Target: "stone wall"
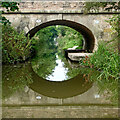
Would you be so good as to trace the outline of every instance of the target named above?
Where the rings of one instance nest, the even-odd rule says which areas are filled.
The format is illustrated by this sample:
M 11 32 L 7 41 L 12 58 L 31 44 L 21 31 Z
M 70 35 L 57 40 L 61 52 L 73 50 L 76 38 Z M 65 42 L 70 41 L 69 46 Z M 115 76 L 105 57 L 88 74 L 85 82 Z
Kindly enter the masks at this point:
M 84 2 L 80 2 L 76 1 L 77 2 L 72 1 L 66 2 L 68 1 L 41 1 L 39 2 L 21 2 L 19 6 L 20 9 L 18 9 L 22 12 L 42 12 L 40 11 L 45 12 L 52 12 L 50 11 L 55 12 L 69 12 L 67 11 L 72 12 L 78 11 L 76 12 L 82 12 L 84 7 Z
M 50 21 L 59 20 L 67 20 L 72 21 L 76 23 L 78 23 L 85 26 L 86 27 L 91 31 L 95 38 L 95 46 L 94 50 L 98 49 L 97 48 L 97 45 L 100 40 L 110 40 L 111 38 L 111 26 L 104 20 L 106 20 L 114 15 L 98 14 L 99 15 L 94 14 L 90 14 L 86 15 L 82 14 L 73 14 L 75 13 L 67 14 L 62 14 L 56 13 L 58 14 L 50 13 L 46 14 L 42 13 L 40 14 L 5 14 L 4 16 L 9 19 L 12 24 L 18 32 L 23 31 L 21 30 L 25 31 L 26 34 L 31 30 L 35 28 L 37 26 L 41 25 Z
M 34 1 L 35 0 L 31 1 L 27 1 L 29 2 L 22 0 L 20 0 L 24 2 L 19 2 L 19 12 L 40 12 L 47 13 L 45 12 L 50 13 L 48 12 L 61 13 L 59 12 L 64 13 L 83 13 L 85 10 L 85 1 L 81 0 L 83 1 L 79 0 L 74 0 L 76 1 L 72 0 L 68 1 L 69 0 L 61 0 L 63 1 L 59 0 L 56 1 L 52 0 L 53 1 L 48 0 Z M 108 12 L 106 11 L 102 8 L 100 8 L 99 12 Z M 95 13 L 96 12 L 94 9 L 89 12 L 91 12 Z M 110 12 L 115 12 L 115 10 L 111 10 Z
M 94 50 L 97 50 L 97 45 L 100 40 L 108 40 L 112 39 L 111 36 L 111 31 L 112 33 L 111 26 L 104 20 L 106 20 L 114 15 L 112 14 L 100 14 L 102 13 L 94 14 L 82 14 L 84 11 L 84 2 L 76 1 L 39 1 L 41 2 L 35 1 L 37 2 L 20 2 L 19 7 L 19 11 L 14 13 L 8 13 L 4 14 L 5 17 L 9 19 L 12 24 L 18 32 L 23 31 L 25 31 L 26 34 L 30 31 L 36 27 L 46 23 L 50 21 L 61 20 L 67 20 L 72 21 L 76 23 L 80 24 L 84 26 L 90 30 L 94 36 L 95 40 L 94 45 L 95 45 Z M 100 11 L 104 13 L 105 12 L 103 9 Z

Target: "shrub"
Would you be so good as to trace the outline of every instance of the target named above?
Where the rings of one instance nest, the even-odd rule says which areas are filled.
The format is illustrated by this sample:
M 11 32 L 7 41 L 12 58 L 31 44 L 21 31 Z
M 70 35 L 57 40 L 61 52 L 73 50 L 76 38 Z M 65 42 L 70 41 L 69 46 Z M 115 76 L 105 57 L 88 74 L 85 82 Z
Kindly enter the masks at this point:
M 82 65 L 86 65 L 95 68 L 100 71 L 99 75 L 94 80 L 98 85 L 100 92 L 102 92 L 107 91 L 106 92 L 111 94 L 109 99 L 110 99 L 114 102 L 112 103 L 117 103 L 118 97 L 118 87 L 119 71 L 119 65 L 118 60 L 119 56 L 118 53 L 113 50 L 111 50 L 111 48 L 109 44 L 104 42 L 100 42 L 98 48 L 98 49 L 95 53 L 94 52 L 92 56 L 88 57 L 86 56 L 81 62 Z
M 24 32 L 19 33 L 12 27 L 8 25 L 4 26 L 3 24 L 2 29 L 2 59 L 3 63 L 14 63 L 20 61 L 24 61 L 29 57 L 30 57 L 31 41 L 28 36 L 27 38 L 24 34 Z
M 103 76 L 104 76 L 104 77 L 107 81 L 110 77 L 114 77 L 112 78 L 118 79 L 119 68 L 118 67 L 118 57 L 119 59 L 118 53 L 117 53 L 113 51 L 109 51 L 110 48 L 109 47 L 107 44 L 108 43 L 102 42 L 100 44 L 99 42 L 98 50 L 94 53 L 93 54 L 93 55 L 87 58 L 84 58 L 82 62 L 80 63 L 88 66 L 92 65 L 95 69 L 96 68 L 101 71 L 101 75 L 98 77 Z

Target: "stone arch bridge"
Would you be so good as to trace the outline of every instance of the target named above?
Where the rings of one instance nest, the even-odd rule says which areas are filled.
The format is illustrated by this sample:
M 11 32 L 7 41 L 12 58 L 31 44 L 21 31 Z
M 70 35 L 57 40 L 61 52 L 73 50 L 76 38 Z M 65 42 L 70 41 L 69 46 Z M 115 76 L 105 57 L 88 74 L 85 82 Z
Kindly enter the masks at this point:
M 10 13 L 5 13 L 4 16 L 9 19 L 12 24 L 19 32 L 23 30 L 24 30 L 26 34 L 30 33 L 30 37 L 33 37 L 36 32 L 45 27 L 53 25 L 63 25 L 68 26 L 76 30 L 82 34 L 85 40 L 85 49 L 90 50 L 93 52 L 96 50 L 97 50 L 97 45 L 100 40 L 110 40 L 111 38 L 111 26 L 104 20 L 106 20 L 113 16 L 113 14 L 119 14 L 117 13 L 112 13 L 114 12 L 109 13 L 104 12 L 104 10 L 98 13 L 94 13 L 94 12 L 87 14 L 83 14 L 84 8 L 84 3 L 82 2 L 58 2 L 51 2 L 47 1 L 45 2 L 41 1 L 43 2 L 21 2 L 19 6 L 19 10 L 18 12 Z

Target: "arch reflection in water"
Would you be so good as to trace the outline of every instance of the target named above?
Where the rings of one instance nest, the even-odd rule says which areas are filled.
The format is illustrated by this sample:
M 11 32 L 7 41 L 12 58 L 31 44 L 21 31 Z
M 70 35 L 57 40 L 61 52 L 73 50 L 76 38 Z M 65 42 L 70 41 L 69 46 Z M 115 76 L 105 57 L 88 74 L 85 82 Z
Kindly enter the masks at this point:
M 38 76 L 43 78 L 44 79 L 51 81 L 63 81 L 68 80 L 74 77 L 79 74 L 80 70 L 79 67 L 72 67 L 74 66 L 70 65 L 74 63 L 69 63 L 66 59 L 66 58 L 61 55 L 65 55 L 60 53 L 58 56 L 58 53 L 55 54 L 51 57 L 52 56 L 45 58 L 47 57 L 40 57 L 42 58 L 38 57 L 38 58 L 33 60 L 32 62 L 32 66 L 33 70 Z
M 40 77 L 33 71 L 32 70 L 33 83 L 29 85 L 30 88 L 36 92 L 49 97 L 58 98 L 66 98 L 75 96 L 81 94 L 85 92 L 92 87 L 92 82 L 90 82 L 89 77 L 90 76 L 85 76 L 81 73 L 79 74 L 75 77 L 66 81 L 59 82 L 49 81 L 46 80 Z
M 80 73 L 75 77 L 66 81 L 56 82 L 52 81 L 48 81 L 38 76 L 33 70 L 31 64 L 27 63 L 25 64 L 21 64 L 16 66 L 16 67 L 12 65 L 7 66 L 3 66 L 3 80 L 2 84 L 3 94 L 4 98 L 9 98 L 16 91 L 20 89 L 21 90 L 23 90 L 26 85 L 34 91 L 38 93 L 49 97 L 58 98 L 66 98 L 75 96 L 83 93 L 87 91 L 92 87 L 92 83 L 90 79 L 90 76 L 93 76 L 93 73 L 97 73 L 94 70 L 86 68 L 81 68 Z

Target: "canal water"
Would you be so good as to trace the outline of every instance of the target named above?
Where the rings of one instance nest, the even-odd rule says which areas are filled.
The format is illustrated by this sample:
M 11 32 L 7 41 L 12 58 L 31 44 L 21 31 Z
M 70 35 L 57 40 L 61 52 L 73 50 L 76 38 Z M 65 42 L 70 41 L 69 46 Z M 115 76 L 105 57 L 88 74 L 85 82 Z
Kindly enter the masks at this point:
M 117 107 L 116 103 L 111 101 L 111 97 L 114 96 L 112 92 L 106 90 L 106 86 L 111 88 L 111 84 L 97 80 L 100 74 L 100 72 L 94 69 L 86 67 L 81 66 L 79 62 L 72 62 L 64 57 L 64 52 L 57 49 L 57 46 L 54 46 L 54 49 L 47 49 L 43 46 L 38 44 L 38 51 L 36 55 L 29 61 L 25 63 L 18 63 L 14 65 L 3 65 L 2 68 L 2 105 L 3 107 L 2 112 L 3 118 L 87 118 L 116 117 L 118 116 Z
M 111 117 L 117 117 L 117 109 L 111 110 L 114 108 L 114 104 L 110 101 L 109 97 L 112 96 L 105 91 L 101 94 L 98 86 L 94 79 L 95 79 L 99 76 L 99 72 L 93 69 L 89 68 L 81 67 L 79 63 L 72 62 L 61 56 L 61 54 L 55 53 L 54 59 L 49 58 L 49 61 L 41 61 L 39 57 L 36 58 L 29 62 L 16 64 L 17 65 L 3 65 L 3 74 L 2 72 L 3 79 L 2 84 L 3 84 L 2 88 L 3 92 L 3 117 L 6 118 L 21 118 L 26 117 L 30 118 L 47 117 L 61 117 L 59 118 L 66 117 L 86 117 L 108 117 L 112 114 L 114 115 Z M 96 110 L 96 114 L 94 115 L 91 114 L 90 109 L 92 112 Z M 84 112 L 87 110 L 88 112 Z M 84 114 L 83 116 L 82 111 Z M 34 114 L 31 113 L 34 112 Z

